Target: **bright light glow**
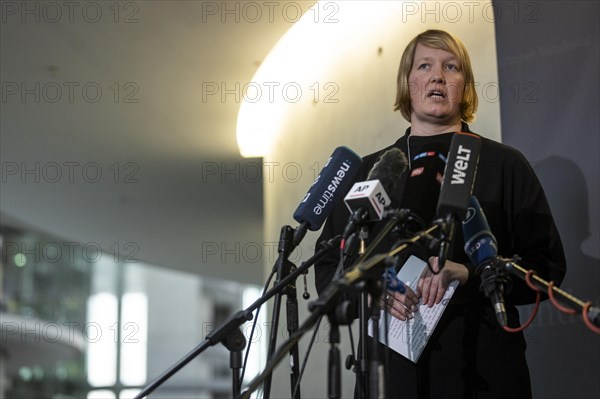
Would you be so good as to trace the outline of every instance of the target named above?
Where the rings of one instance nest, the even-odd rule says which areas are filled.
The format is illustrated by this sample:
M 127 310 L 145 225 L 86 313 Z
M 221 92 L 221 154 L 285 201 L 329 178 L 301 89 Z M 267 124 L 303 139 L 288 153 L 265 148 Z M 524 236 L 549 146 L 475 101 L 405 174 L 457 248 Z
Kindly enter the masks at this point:
M 267 351 L 268 332 L 265 330 L 266 322 L 265 316 L 267 307 L 263 307 L 259 315 L 257 322 L 257 326 L 253 337 L 244 378 L 245 382 L 250 382 L 264 368 Z M 255 302 L 260 297 L 262 293 L 260 289 L 252 287 L 248 287 L 243 290 L 242 299 L 242 307 L 247 308 Z M 242 331 L 247 340 L 249 340 L 252 327 L 253 319 L 242 326 Z
M 117 347 L 116 341 L 118 305 L 116 296 L 105 292 L 89 296 L 87 307 L 87 312 L 88 318 L 83 332 L 85 341 L 87 342 L 87 357 L 86 361 L 88 373 L 88 382 L 92 387 L 107 386 L 111 386 L 116 383 Z
M 148 325 L 148 302 L 146 294 L 137 292 L 124 294 L 122 298 L 121 323 L 121 345 L 120 382 L 124 385 L 128 385 L 132 386 L 145 384 L 147 376 L 147 347 Z M 119 397 L 123 398 L 123 391 Z
M 378 23 L 379 18 L 369 18 L 374 11 L 370 4 L 361 1 L 345 2 L 336 2 L 337 13 L 324 13 L 324 10 L 331 10 L 332 3 L 328 0 L 318 2 L 305 13 L 279 41 L 267 56 L 257 71 L 251 82 L 244 86 L 244 97 L 238 114 L 237 129 L 237 140 L 241 155 L 245 157 L 259 157 L 267 155 L 281 131 L 282 122 L 298 102 L 322 102 L 327 83 L 323 78 L 340 54 L 347 52 L 363 38 L 369 27 L 367 22 Z
M 122 390 L 119 394 L 119 399 L 132 399 L 142 390 L 138 389 L 125 389 L 127 390 Z
M 112 391 L 108 390 L 97 390 L 93 391 L 90 391 L 87 396 L 87 399 L 116 399 L 115 395 Z
M 21 267 L 25 266 L 27 262 L 27 258 L 25 254 L 21 253 L 17 253 L 14 257 L 14 262 L 17 267 Z

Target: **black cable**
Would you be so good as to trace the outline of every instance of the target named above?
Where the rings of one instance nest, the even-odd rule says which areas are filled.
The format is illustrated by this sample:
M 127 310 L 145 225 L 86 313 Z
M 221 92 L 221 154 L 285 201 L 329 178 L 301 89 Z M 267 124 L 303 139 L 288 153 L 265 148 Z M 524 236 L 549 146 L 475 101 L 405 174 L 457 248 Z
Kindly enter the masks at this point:
M 352 329 L 350 323 L 348 326 L 349 337 L 351 349 L 351 352 L 353 360 L 356 360 L 357 358 L 356 353 L 354 347 L 354 342 Z
M 390 382 L 389 375 L 389 340 L 389 314 L 387 308 L 387 299 L 384 299 L 384 343 L 385 347 L 384 352 L 384 369 L 385 371 L 384 376 L 385 380 L 384 391 L 384 397 L 387 397 L 387 387 Z M 386 294 L 383 298 L 387 298 L 388 273 L 384 273 L 383 280 L 383 286 Z M 379 337 L 375 338 L 379 340 Z
M 248 343 L 241 372 L 240 381 L 240 386 L 242 386 L 246 368 L 251 345 L 254 332 L 259 318 L 259 314 L 261 307 L 258 307 L 254 319 L 253 324 L 250 335 L 248 339 Z M 262 297 L 267 291 L 272 279 L 275 274 L 275 270 L 273 270 L 269 276 L 263 289 Z
M 296 395 L 297 391 L 299 388 L 302 377 L 308 360 L 309 355 L 312 349 L 312 347 L 316 339 L 316 336 L 322 320 L 322 315 L 318 320 L 315 326 L 315 329 L 313 335 L 310 340 L 309 345 L 306 351 L 305 357 L 302 364 L 300 373 L 293 392 L 292 397 L 293 399 Z

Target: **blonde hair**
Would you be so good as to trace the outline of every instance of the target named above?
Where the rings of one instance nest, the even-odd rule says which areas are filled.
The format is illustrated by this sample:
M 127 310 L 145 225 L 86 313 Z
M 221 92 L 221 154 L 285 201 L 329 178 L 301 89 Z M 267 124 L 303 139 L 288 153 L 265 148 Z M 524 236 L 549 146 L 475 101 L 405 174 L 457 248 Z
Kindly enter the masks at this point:
M 475 89 L 473 71 L 468 53 L 464 45 L 459 39 L 447 32 L 440 30 L 428 30 L 413 38 L 405 49 L 400 62 L 397 79 L 397 90 L 396 101 L 394 105 L 394 111 L 400 110 L 403 117 L 410 122 L 411 108 L 410 90 L 408 81 L 408 77 L 413 65 L 415 52 L 416 48 L 418 44 L 435 49 L 440 49 L 451 53 L 459 59 L 461 70 L 464 73 L 465 85 L 461 102 L 461 120 L 465 122 L 471 122 L 474 118 L 478 103 L 478 98 Z

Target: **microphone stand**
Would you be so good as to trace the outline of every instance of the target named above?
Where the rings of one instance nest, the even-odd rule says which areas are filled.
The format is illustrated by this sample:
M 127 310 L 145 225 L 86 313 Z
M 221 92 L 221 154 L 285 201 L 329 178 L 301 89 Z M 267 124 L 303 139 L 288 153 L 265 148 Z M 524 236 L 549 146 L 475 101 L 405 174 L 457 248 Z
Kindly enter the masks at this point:
M 233 372 L 232 397 L 236 398 L 240 397 L 241 385 L 239 370 L 241 366 L 241 351 L 245 348 L 246 340 L 239 328 L 245 322 L 252 319 L 252 313 L 271 298 L 283 290 L 300 275 L 306 273 L 311 266 L 331 250 L 339 246 L 340 237 L 338 236 L 320 244 L 324 246 L 310 258 L 276 284 L 261 297 L 246 309 L 237 312 L 233 315 L 218 329 L 207 335 L 204 341 L 197 346 L 144 388 L 134 399 L 142 399 L 150 394 L 192 360 L 203 352 L 209 347 L 221 342 L 231 353 L 230 359 Z
M 434 226 L 419 233 L 389 253 L 375 255 L 367 260 L 360 259 L 353 268 L 340 277 L 332 282 L 319 299 L 310 304 L 309 308 L 312 313 L 299 328 L 297 332 L 289 338 L 287 342 L 275 352 L 262 373 L 253 380 L 246 391 L 242 395 L 242 399 L 249 399 L 252 392 L 257 389 L 264 380 L 272 371 L 285 355 L 300 339 L 304 334 L 312 328 L 323 315 L 331 313 L 337 304 L 337 300 L 346 289 L 361 287 L 364 282 L 371 281 L 377 281 L 380 277 L 385 266 L 385 258 L 396 255 L 407 248 L 410 244 L 427 237 L 440 226 Z M 399 215 L 395 214 L 393 218 L 378 235 L 365 253 L 369 254 L 379 243 L 398 221 Z
M 358 370 L 357 371 L 357 377 L 359 380 L 359 398 L 368 398 L 367 393 L 370 392 L 369 387 L 369 360 L 367 346 L 368 326 L 368 294 L 366 287 L 363 287 L 360 294 L 359 317 L 359 337 L 360 347 L 358 351 L 356 362 Z M 365 243 L 368 238 L 368 229 L 362 226 L 359 236 L 360 240 L 359 253 L 361 257 L 365 255 Z
M 241 389 L 240 372 L 242 361 L 241 351 L 246 347 L 246 340 L 239 328 L 245 322 L 252 319 L 252 310 L 239 311 L 229 318 L 223 326 L 209 334 L 204 341 L 187 354 L 153 381 L 140 392 L 134 399 L 142 399 L 151 393 L 165 382 L 193 359 L 209 347 L 221 342 L 230 352 L 230 363 L 233 376 L 232 390 L 239 395 Z
M 328 399 L 339 399 L 341 396 L 341 368 L 340 351 L 338 346 L 340 339 L 339 327 L 335 315 L 329 315 L 330 325 L 330 331 L 329 335 L 330 339 L 330 346 L 328 362 Z
M 312 313 L 299 328 L 297 332 L 286 341 L 286 343 L 275 352 L 262 373 L 253 380 L 246 391 L 241 396 L 242 399 L 249 399 L 252 392 L 258 388 L 290 349 L 295 346 L 305 333 L 314 327 L 318 320 L 324 315 L 329 315 L 335 313 L 335 308 L 338 304 L 338 299 L 344 291 L 351 287 L 355 287 L 360 283 L 376 275 L 378 271 L 372 268 L 366 273 L 362 273 L 350 282 L 347 278 L 348 272 L 344 275 L 333 282 L 319 298 L 308 306 Z M 335 378 L 331 378 L 329 383 L 331 388 L 330 393 L 335 394 L 333 385 L 337 384 Z M 329 362 L 334 364 L 339 361 L 336 359 L 336 351 L 334 350 L 330 358 Z M 384 258 L 380 258 L 379 263 L 383 263 Z M 338 340 L 334 332 L 333 340 Z M 338 373 L 334 372 L 330 375 L 335 375 Z M 336 322 L 332 323 L 332 329 Z
M 383 387 L 385 386 L 384 377 L 378 354 L 379 329 L 380 311 L 379 300 L 382 291 L 378 284 L 377 285 L 378 280 L 371 280 L 367 285 L 371 294 L 372 299 L 371 304 L 372 334 L 373 332 L 372 346 L 369 375 L 369 394 L 368 398 L 385 398 L 385 393 Z
M 298 328 L 298 314 L 297 293 L 294 281 L 283 290 L 277 293 L 274 303 L 271 324 L 271 329 L 267 356 L 267 360 L 271 359 L 276 348 L 278 330 L 280 314 L 281 302 L 283 295 L 287 296 L 286 308 L 287 328 L 290 336 L 294 334 Z M 293 245 L 294 231 L 291 227 L 286 225 L 281 228 L 278 250 L 279 255 L 274 267 L 277 273 L 276 284 L 291 272 L 295 267 L 288 259 L 295 246 Z M 291 383 L 291 392 L 294 396 L 294 388 L 299 377 L 298 355 L 298 345 L 296 344 L 290 350 L 290 359 L 291 371 L 290 375 Z M 264 399 L 269 399 L 272 379 L 272 375 L 268 374 L 265 379 L 263 389 L 263 395 Z M 298 388 L 293 399 L 300 399 L 300 389 Z
M 591 306 L 591 302 L 584 302 L 571 294 L 557 287 L 536 275 L 533 271 L 525 269 L 517 264 L 515 259 L 498 258 L 498 263 L 502 265 L 504 269 L 513 275 L 518 277 L 523 280 L 530 282 L 539 288 L 543 292 L 557 296 L 564 302 L 569 303 L 573 308 L 573 313 L 581 314 L 593 325 L 600 327 L 600 309 Z
M 378 337 L 379 333 L 379 325 L 378 323 L 380 311 L 378 301 L 381 292 L 376 283 L 362 284 L 359 308 L 359 338 L 360 346 L 356 360 L 357 370 L 356 370 L 358 381 L 358 398 L 377 398 L 381 384 L 379 380 L 379 361 L 377 357 L 377 338 L 373 342 L 373 347 L 369 357 L 367 338 L 368 336 L 368 328 L 369 308 L 368 299 L 370 294 L 373 299 L 371 305 L 371 311 L 370 315 L 373 320 L 373 336 Z M 388 214 L 391 215 L 390 220 L 376 238 L 369 248 L 365 248 L 365 244 L 368 238 L 368 229 L 363 226 L 360 231 L 359 263 L 364 260 L 394 227 L 409 216 L 409 210 L 388 210 Z

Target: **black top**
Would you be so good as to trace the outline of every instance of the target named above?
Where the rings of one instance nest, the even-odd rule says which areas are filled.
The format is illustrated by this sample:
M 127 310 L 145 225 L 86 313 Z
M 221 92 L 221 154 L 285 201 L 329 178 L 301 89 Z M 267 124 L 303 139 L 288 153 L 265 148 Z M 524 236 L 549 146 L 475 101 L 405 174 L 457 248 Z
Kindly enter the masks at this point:
M 402 388 L 389 397 L 415 398 L 444 397 L 491 397 L 514 397 L 525 398 L 531 396 L 528 372 L 524 354 L 525 344 L 522 334 L 510 334 L 499 328 L 490 302 L 479 290 L 479 280 L 463 249 L 462 229 L 457 228 L 449 259 L 466 265 L 470 270 L 467 284 L 458 288 L 421 357 L 417 366 L 392 351 L 391 378 Z M 481 151 L 473 191 L 480 203 L 498 244 L 498 255 L 504 257 L 521 256 L 520 266 L 534 270 L 543 278 L 559 284 L 565 275 L 566 265 L 560 237 L 553 220 L 544 192 L 530 164 L 520 152 L 509 146 L 481 137 Z M 402 198 L 401 205 L 416 212 L 429 224 L 434 217 L 445 160 L 454 132 L 432 136 L 410 136 L 410 127 L 403 136 L 391 146 L 363 158 L 363 166 L 355 181 L 363 181 L 381 153 L 394 146 L 410 156 L 411 171 Z M 513 289 L 506 297 L 509 326 L 519 326 L 518 312 L 514 305 L 533 303 L 536 294 L 517 278 L 513 278 Z M 347 222 L 349 212 L 341 202 L 326 222 L 318 242 L 340 234 Z M 338 253 L 333 253 L 315 265 L 316 290 L 321 293 L 331 280 L 338 263 Z M 470 132 L 468 125 L 463 124 L 462 131 Z M 420 256 L 426 260 L 426 255 L 438 255 L 431 253 Z

